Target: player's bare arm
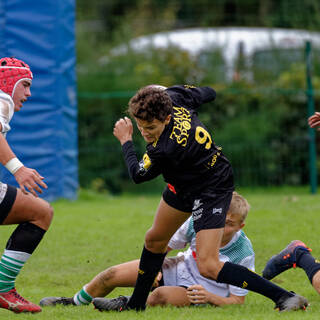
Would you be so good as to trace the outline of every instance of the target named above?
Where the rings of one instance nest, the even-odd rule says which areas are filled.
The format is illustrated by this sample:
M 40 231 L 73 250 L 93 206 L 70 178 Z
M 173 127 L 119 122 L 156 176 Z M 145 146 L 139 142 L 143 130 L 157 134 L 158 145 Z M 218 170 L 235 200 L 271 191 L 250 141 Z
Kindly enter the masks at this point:
M 5 138 L 1 133 L 0 135 L 0 162 L 5 166 L 6 163 L 13 158 L 16 157 L 15 155 L 8 144 Z M 2 126 L 0 122 L 0 133 L 2 130 Z
M 18 183 L 20 188 L 23 193 L 27 194 L 29 190 L 34 196 L 38 196 L 36 192 L 42 193 L 41 187 L 46 189 L 47 185 L 43 181 L 44 177 L 43 177 L 34 169 L 28 168 L 22 165 L 20 168 L 13 172 L 14 177 Z M 16 157 L 3 135 L 0 134 L 0 162 L 5 166 L 13 159 L 17 158 Z M 0 123 L 0 131 L 3 129 Z
M 243 304 L 245 300 L 245 296 L 238 296 L 231 294 L 227 297 L 223 297 L 212 293 L 208 291 L 201 285 L 193 285 L 187 288 L 187 296 L 191 303 L 194 304 L 204 304 L 209 303 L 216 306 L 220 306 L 228 304 Z

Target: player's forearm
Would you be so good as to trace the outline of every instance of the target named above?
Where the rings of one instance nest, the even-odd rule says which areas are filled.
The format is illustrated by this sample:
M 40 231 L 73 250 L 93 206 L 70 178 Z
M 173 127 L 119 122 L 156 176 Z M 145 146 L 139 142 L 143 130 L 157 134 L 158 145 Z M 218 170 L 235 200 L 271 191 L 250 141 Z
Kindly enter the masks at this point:
M 139 168 L 140 170 L 139 164 L 136 153 L 134 149 L 132 141 L 127 141 L 126 143 L 122 145 L 122 148 L 123 154 L 129 174 L 132 180 L 136 183 L 140 183 L 144 181 L 143 177 L 140 173 Z
M 139 164 L 135 150 L 132 141 L 127 141 L 123 146 L 122 144 L 122 149 L 124 157 L 129 173 L 129 174 L 132 179 L 136 184 L 151 180 L 156 177 L 160 174 L 160 172 L 159 168 L 154 167 L 150 168 L 147 170 L 142 170 L 141 166 Z
M 4 165 L 8 163 L 8 161 L 16 157 L 6 140 L 2 134 L 0 134 L 0 162 Z
M 232 295 L 228 297 L 223 297 L 210 293 L 208 298 L 208 302 L 213 305 L 218 306 L 228 305 L 233 304 L 243 304 L 245 300 L 245 296 L 238 296 Z

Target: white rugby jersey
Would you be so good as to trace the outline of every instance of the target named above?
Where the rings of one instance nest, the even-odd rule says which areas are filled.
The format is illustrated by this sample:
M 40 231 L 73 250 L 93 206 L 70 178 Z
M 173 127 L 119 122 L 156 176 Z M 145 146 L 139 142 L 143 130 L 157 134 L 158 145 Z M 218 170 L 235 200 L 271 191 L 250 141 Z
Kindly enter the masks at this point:
M 7 94 L 0 90 L 0 121 L 2 128 L 1 133 L 5 136 L 7 135 L 6 134 L 11 128 L 9 124 L 13 116 L 14 112 L 14 103 L 10 95 Z
M 217 283 L 216 281 L 208 279 L 200 275 L 196 262 L 194 252 L 196 252 L 196 234 L 194 230 L 192 217 L 190 217 L 175 233 L 169 242 L 168 246 L 173 249 L 183 249 L 188 244 L 190 244 L 189 249 L 183 253 L 185 266 L 189 274 L 193 279 L 194 284 L 200 284 L 208 291 L 221 296 L 228 296 L 230 293 L 239 296 L 245 296 L 249 291 L 238 287 L 222 283 Z M 246 236 L 244 232 L 240 229 L 233 237 L 228 244 L 219 249 L 219 257 L 220 261 L 238 264 L 244 266 L 253 271 L 255 270 L 255 256 L 251 242 Z

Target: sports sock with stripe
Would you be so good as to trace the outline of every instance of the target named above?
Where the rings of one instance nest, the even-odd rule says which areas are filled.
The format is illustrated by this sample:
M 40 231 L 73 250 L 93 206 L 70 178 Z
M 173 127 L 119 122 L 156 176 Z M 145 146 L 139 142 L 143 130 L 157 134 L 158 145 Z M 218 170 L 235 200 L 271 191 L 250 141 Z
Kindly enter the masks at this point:
M 93 297 L 87 293 L 85 286 L 81 289 L 81 290 L 74 295 L 73 300 L 76 305 L 87 305 L 91 303 L 93 299 Z
M 0 263 L 0 292 L 7 292 L 15 287 L 15 280 L 25 263 L 31 255 L 27 253 L 17 251 L 5 250 L 1 258 Z
M 38 245 L 46 231 L 38 226 L 28 222 L 26 222 L 18 225 L 11 235 L 7 243 L 5 251 L 1 258 L 0 263 L 0 292 L 7 292 L 15 287 L 15 280 L 24 265 Z

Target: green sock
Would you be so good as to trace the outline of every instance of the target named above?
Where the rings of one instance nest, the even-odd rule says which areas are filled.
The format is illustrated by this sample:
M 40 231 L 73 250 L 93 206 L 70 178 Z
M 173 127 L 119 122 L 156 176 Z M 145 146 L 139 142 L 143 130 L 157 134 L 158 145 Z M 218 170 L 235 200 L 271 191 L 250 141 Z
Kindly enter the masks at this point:
M 87 305 L 91 303 L 93 299 L 86 291 L 84 286 L 81 290 L 74 295 L 73 300 L 76 305 Z
M 0 292 L 7 292 L 15 287 L 15 280 L 26 261 L 30 255 L 30 254 L 19 252 L 5 250 L 5 251 L 0 261 Z

